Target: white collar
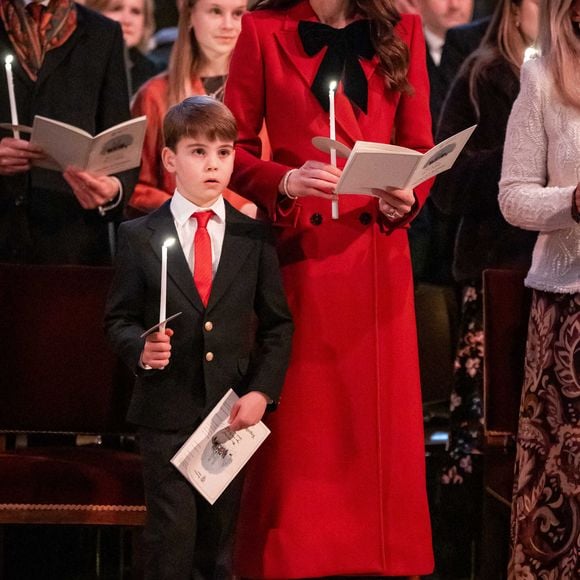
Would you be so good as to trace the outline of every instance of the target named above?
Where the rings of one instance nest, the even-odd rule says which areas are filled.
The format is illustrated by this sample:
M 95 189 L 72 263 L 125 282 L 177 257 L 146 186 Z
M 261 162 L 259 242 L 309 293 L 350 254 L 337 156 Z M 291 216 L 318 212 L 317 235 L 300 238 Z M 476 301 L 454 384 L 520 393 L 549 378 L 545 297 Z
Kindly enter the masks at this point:
M 445 43 L 445 39 L 439 36 L 434 33 L 428 28 L 424 26 L 424 34 L 428 49 L 431 56 L 436 65 L 439 66 L 441 58 L 443 47 Z
M 210 207 L 200 207 L 188 200 L 176 189 L 170 203 L 171 212 L 176 222 L 181 226 L 188 221 L 194 212 L 212 210 L 220 221 L 225 223 L 226 213 L 224 200 L 221 194 Z

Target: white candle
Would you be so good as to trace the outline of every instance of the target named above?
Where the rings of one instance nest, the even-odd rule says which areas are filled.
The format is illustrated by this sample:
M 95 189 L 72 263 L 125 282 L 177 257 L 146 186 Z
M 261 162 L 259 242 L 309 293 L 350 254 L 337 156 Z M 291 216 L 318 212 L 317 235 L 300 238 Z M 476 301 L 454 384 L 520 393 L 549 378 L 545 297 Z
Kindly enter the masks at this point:
M 337 85 L 336 81 L 332 81 L 329 86 L 329 106 L 330 128 L 330 140 L 336 140 L 335 113 L 335 92 Z M 336 167 L 336 149 L 331 148 L 331 164 Z
M 12 125 L 15 126 L 19 125 L 18 117 L 15 94 L 12 70 L 13 55 L 9 55 L 5 57 L 5 67 L 8 90 Z M 20 135 L 18 130 L 14 128 L 13 131 L 13 137 L 19 140 Z
M 330 139 L 334 141 L 336 138 L 335 115 L 335 92 L 337 85 L 336 80 L 329 83 L 329 109 L 330 131 Z M 338 219 L 339 216 L 338 199 L 334 199 L 332 202 L 332 219 Z M 330 153 L 331 164 L 335 167 L 337 166 L 336 157 L 336 149 L 331 146 Z
M 175 242 L 175 238 L 169 238 L 164 241 L 162 248 L 161 272 L 160 293 L 159 323 L 162 323 L 166 318 L 167 283 L 167 251 Z M 159 328 L 160 333 L 165 331 L 165 324 L 162 324 Z

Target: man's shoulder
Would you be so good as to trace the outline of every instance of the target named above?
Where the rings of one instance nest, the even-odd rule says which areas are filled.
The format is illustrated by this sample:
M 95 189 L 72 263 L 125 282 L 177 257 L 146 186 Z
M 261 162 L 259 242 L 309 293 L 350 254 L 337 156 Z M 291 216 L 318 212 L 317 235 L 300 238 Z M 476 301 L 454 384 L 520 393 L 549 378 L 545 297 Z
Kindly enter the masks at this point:
M 91 33 L 111 35 L 121 30 L 119 23 L 114 21 L 95 11 L 81 4 L 76 3 L 76 6 L 79 22 L 80 23 L 84 24 Z
M 478 47 L 487 29 L 491 19 L 487 17 L 469 23 L 451 28 L 446 32 L 446 44 L 460 45 L 463 49 L 464 53 L 468 54 Z

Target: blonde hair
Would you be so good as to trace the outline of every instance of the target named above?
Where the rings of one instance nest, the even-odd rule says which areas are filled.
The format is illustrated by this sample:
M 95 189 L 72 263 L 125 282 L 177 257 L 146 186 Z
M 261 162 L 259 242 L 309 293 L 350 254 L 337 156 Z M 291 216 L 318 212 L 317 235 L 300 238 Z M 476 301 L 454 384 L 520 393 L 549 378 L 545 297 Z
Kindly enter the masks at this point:
M 143 0 L 144 28 L 142 37 L 136 47 L 142 52 L 144 53 L 148 51 L 151 38 L 155 29 L 154 10 L 153 0 Z M 84 5 L 89 8 L 101 13 L 110 10 L 114 1 L 115 0 L 84 0 Z
M 580 35 L 571 19 L 571 9 L 573 0 L 541 0 L 539 47 L 548 69 L 553 77 L 555 90 L 564 103 L 575 107 L 580 108 L 580 41 Z
M 198 0 L 183 0 L 180 3 L 177 38 L 172 48 L 168 69 L 168 105 L 171 106 L 180 102 L 192 93 L 191 76 L 197 74 L 201 64 L 201 51 L 193 30 L 191 26 L 191 13 Z

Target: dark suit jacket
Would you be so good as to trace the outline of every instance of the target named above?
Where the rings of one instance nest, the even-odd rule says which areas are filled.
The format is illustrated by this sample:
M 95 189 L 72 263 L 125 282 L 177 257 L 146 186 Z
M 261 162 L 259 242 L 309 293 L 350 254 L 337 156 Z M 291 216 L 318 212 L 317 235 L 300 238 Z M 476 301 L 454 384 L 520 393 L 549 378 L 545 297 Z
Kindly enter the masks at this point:
M 464 25 L 454 27 L 448 30 L 446 34 L 444 47 L 442 53 L 440 66 L 445 77 L 450 84 L 457 74 L 462 64 L 467 57 L 478 48 L 486 32 L 491 19 L 489 16 L 469 23 Z
M 455 221 L 442 214 L 433 204 L 428 197 L 417 218 L 411 223 L 409 234 L 414 279 L 416 283 L 448 284 L 452 282 L 451 277 L 451 267 L 453 248 L 453 242 L 456 226 Z M 442 66 L 437 66 L 433 60 L 427 46 L 426 56 L 430 87 L 430 104 L 433 132 L 435 134 L 441 110 L 451 82 Z
M 440 66 L 436 65 L 431 56 L 428 47 L 426 55 L 427 61 L 427 68 L 430 86 L 430 106 L 434 135 L 438 123 L 440 111 L 449 87 L 449 82 Z
M 31 125 L 36 114 L 66 122 L 94 134 L 130 118 L 127 83 L 124 62 L 122 32 L 118 24 L 77 4 L 78 14 L 77 29 L 64 45 L 48 52 L 36 82 L 32 82 L 16 61 L 14 68 L 14 81 L 20 124 Z M 122 207 L 109 212 L 103 219 L 96 210 L 88 211 L 82 209 L 59 172 L 34 169 L 27 173 L 11 177 L 0 177 L 0 260 L 21 262 L 98 264 L 110 262 L 107 222 L 121 219 Z M 5 74 L 0 74 L 0 122 L 11 121 Z M 124 200 L 129 197 L 136 179 L 136 171 L 118 175 L 124 186 Z M 13 48 L 0 21 L 0 54 L 13 53 Z M 3 131 L 0 136 L 11 136 L 8 132 Z
M 439 175 L 431 192 L 431 199 L 441 211 L 460 220 L 456 239 L 453 266 L 454 277 L 459 281 L 478 280 L 485 268 L 508 268 L 528 270 L 537 233 L 510 226 L 500 212 L 498 201 L 498 183 L 500 179 L 506 128 L 513 103 L 519 92 L 519 79 L 507 62 L 500 61 L 490 65 L 477 84 L 476 91 L 479 98 L 480 113 L 479 118 L 470 97 L 469 76 L 474 61 L 469 61 L 456 78 L 443 108 L 437 138 L 442 141 L 462 129 L 477 123 L 477 128 L 451 169 Z
M 430 197 L 419 215 L 412 224 L 409 231 L 413 261 L 413 268 L 416 281 L 440 284 L 449 284 L 453 281 L 451 274 L 454 249 L 454 241 L 458 225 L 457 217 L 443 214 Z M 433 132 L 437 134 L 443 108 L 449 90 L 463 62 L 479 45 L 490 21 L 489 17 L 449 29 L 447 33 L 442 53 L 440 65 L 437 67 L 427 51 L 427 62 L 431 88 L 430 103 L 433 120 Z
M 244 216 L 226 202 L 226 228 L 222 252 L 207 308 L 203 306 L 193 282 L 192 275 L 179 244 L 168 250 L 167 314 L 184 313 L 169 324 L 175 333 L 171 340 L 172 352 L 169 365 L 162 371 L 139 371 L 138 361 L 145 341 L 138 336 L 158 321 L 160 288 L 160 258 L 162 243 L 168 237 L 177 237 L 169 201 L 151 215 L 122 224 L 119 231 L 119 247 L 117 269 L 108 302 L 105 322 L 109 338 L 118 354 L 138 374 L 128 417 L 131 422 L 156 429 L 177 429 L 191 426 L 232 387 L 241 395 L 249 389 L 265 392 L 274 402 L 278 401 L 290 353 L 290 345 L 293 326 L 282 286 L 277 257 L 267 225 Z M 205 356 L 210 351 L 214 360 L 208 361 Z
M 144 83 L 160 72 L 159 67 L 149 58 L 137 48 L 134 47 L 126 51 L 126 61 L 129 79 L 130 93 L 132 97 Z

